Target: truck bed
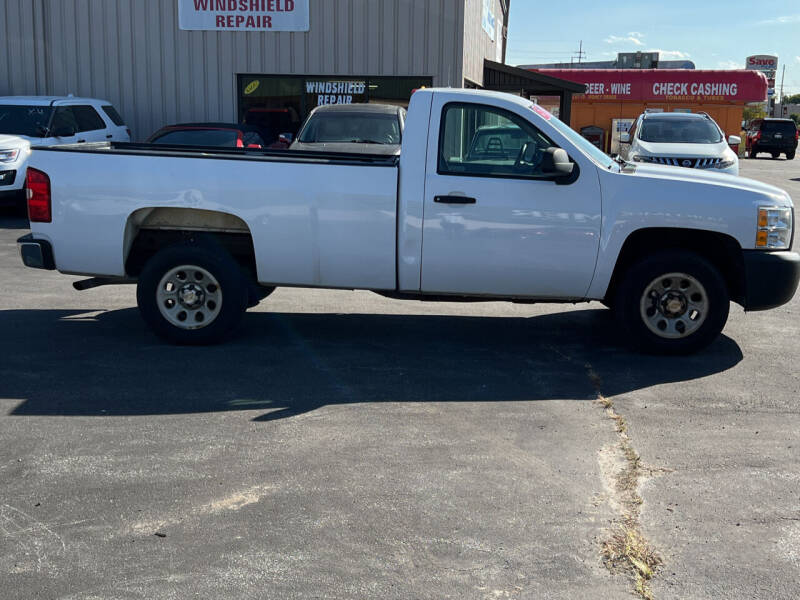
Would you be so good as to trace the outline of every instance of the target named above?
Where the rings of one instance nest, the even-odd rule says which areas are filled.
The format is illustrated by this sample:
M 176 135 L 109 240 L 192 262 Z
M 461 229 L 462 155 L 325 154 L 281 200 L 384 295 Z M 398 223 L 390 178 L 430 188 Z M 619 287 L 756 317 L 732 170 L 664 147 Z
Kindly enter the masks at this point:
M 380 166 L 397 166 L 400 156 L 363 153 L 353 153 L 314 151 L 305 151 L 241 148 L 188 146 L 118 142 L 97 142 L 54 146 L 32 146 L 35 151 L 96 153 L 120 155 L 178 157 L 231 160 L 231 159 L 298 163 L 334 163 L 338 165 Z

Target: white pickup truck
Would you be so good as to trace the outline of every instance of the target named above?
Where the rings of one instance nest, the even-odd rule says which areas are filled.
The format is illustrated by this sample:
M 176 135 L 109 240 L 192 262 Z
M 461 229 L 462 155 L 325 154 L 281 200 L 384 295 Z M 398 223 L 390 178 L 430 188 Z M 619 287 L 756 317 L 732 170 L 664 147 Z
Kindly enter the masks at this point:
M 201 344 L 220 341 L 238 324 L 244 312 L 277 286 L 366 289 L 398 299 L 547 301 L 556 302 L 602 301 L 615 311 L 634 345 L 647 352 L 690 353 L 713 341 L 726 323 L 731 299 L 750 311 L 777 307 L 793 298 L 800 276 L 800 256 L 790 251 L 793 238 L 793 204 L 786 191 L 743 178 L 671 167 L 636 165 L 611 159 L 542 108 L 522 98 L 501 93 L 447 89 L 423 89 L 412 95 L 399 158 L 363 154 L 291 153 L 249 149 L 189 149 L 117 143 L 33 149 L 28 170 L 28 207 L 32 233 L 18 240 L 25 265 L 96 277 L 74 284 L 79 290 L 107 283 L 137 282 L 137 301 L 145 321 L 163 338 L 176 343 Z

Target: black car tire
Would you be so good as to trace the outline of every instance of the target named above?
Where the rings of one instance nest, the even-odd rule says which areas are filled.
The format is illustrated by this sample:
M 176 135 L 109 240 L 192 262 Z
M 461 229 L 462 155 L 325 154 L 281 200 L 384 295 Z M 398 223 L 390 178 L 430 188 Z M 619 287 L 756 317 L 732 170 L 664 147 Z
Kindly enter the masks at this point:
M 238 263 L 223 248 L 194 244 L 178 244 L 161 250 L 148 260 L 139 277 L 137 289 L 137 303 L 143 319 L 159 337 L 173 344 L 186 345 L 206 345 L 219 343 L 229 336 L 240 322 L 248 304 L 249 297 L 247 281 Z M 195 302 L 189 306 L 184 304 L 181 292 L 186 285 L 193 285 L 197 292 L 189 290 Z M 176 291 L 164 291 L 171 286 Z
M 772 159 L 778 159 L 781 153 L 775 151 L 771 152 Z
M 796 151 L 786 152 L 786 159 L 789 160 L 793 160 L 795 157 Z
M 693 353 L 705 347 L 717 338 L 727 321 L 730 307 L 729 293 L 725 280 L 715 266 L 704 258 L 692 252 L 680 250 L 668 250 L 658 252 L 642 259 L 627 269 L 616 292 L 613 307 L 616 317 L 634 348 L 645 353 L 675 355 L 683 355 Z M 660 319 L 658 310 L 650 318 L 645 308 L 656 293 L 652 286 L 659 280 L 675 274 L 675 291 L 679 293 L 683 283 L 680 276 L 692 281 L 696 289 L 702 292 L 702 297 L 698 299 L 692 294 L 692 301 L 704 303 L 705 313 L 698 324 L 689 326 L 689 333 L 672 334 L 684 336 L 669 339 L 663 334 L 654 334 L 655 322 Z M 684 315 L 673 320 L 674 324 L 681 320 L 689 323 L 691 308 L 686 308 Z M 661 300 L 652 300 L 654 308 Z M 693 288 L 686 287 L 687 293 Z M 661 320 L 670 320 L 669 316 Z

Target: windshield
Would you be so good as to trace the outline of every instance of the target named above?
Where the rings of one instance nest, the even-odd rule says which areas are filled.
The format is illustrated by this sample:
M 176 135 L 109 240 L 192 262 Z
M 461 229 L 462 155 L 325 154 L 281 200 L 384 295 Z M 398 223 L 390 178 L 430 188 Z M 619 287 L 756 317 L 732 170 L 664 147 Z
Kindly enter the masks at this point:
M 157 144 L 170 145 L 209 146 L 234 147 L 239 146 L 239 132 L 234 130 L 196 129 L 192 130 L 178 130 L 168 132 L 154 139 L 151 143 Z
M 718 127 L 710 119 L 684 119 L 648 117 L 643 120 L 639 136 L 642 141 L 660 143 L 681 143 L 704 144 L 718 143 L 722 141 L 722 135 Z
M 609 156 L 581 135 L 559 119 L 547 113 L 550 117 L 548 123 L 552 126 L 585 154 L 595 162 L 607 169 L 614 165 L 615 161 Z M 533 111 L 541 116 L 543 109 Z
M 796 127 L 794 123 L 789 121 L 764 121 L 760 130 L 765 133 L 781 133 L 785 135 L 794 135 L 796 131 Z
M 48 126 L 52 110 L 50 106 L 1 105 L 0 105 L 0 133 L 4 134 L 21 135 L 31 137 L 43 137 L 44 130 Z
M 401 137 L 399 118 L 394 114 L 340 113 L 317 113 L 310 118 L 299 137 L 299 141 L 305 143 L 367 143 L 400 145 Z

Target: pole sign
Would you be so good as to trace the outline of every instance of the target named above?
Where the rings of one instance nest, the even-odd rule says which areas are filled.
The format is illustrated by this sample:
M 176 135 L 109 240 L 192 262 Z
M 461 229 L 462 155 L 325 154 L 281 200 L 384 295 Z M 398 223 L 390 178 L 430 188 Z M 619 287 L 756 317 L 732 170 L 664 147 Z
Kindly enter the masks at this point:
M 494 0 L 483 0 L 482 13 L 482 27 L 492 41 L 495 41 L 496 18 L 492 11 L 492 5 Z
M 778 57 L 770 55 L 755 55 L 747 57 L 745 67 L 748 70 L 754 70 L 762 72 L 768 78 L 768 90 L 774 90 L 775 86 L 775 78 L 778 67 Z M 775 93 L 768 92 L 769 97 Z
M 309 0 L 178 0 L 179 14 L 179 26 L 181 30 L 261 31 L 309 31 Z

